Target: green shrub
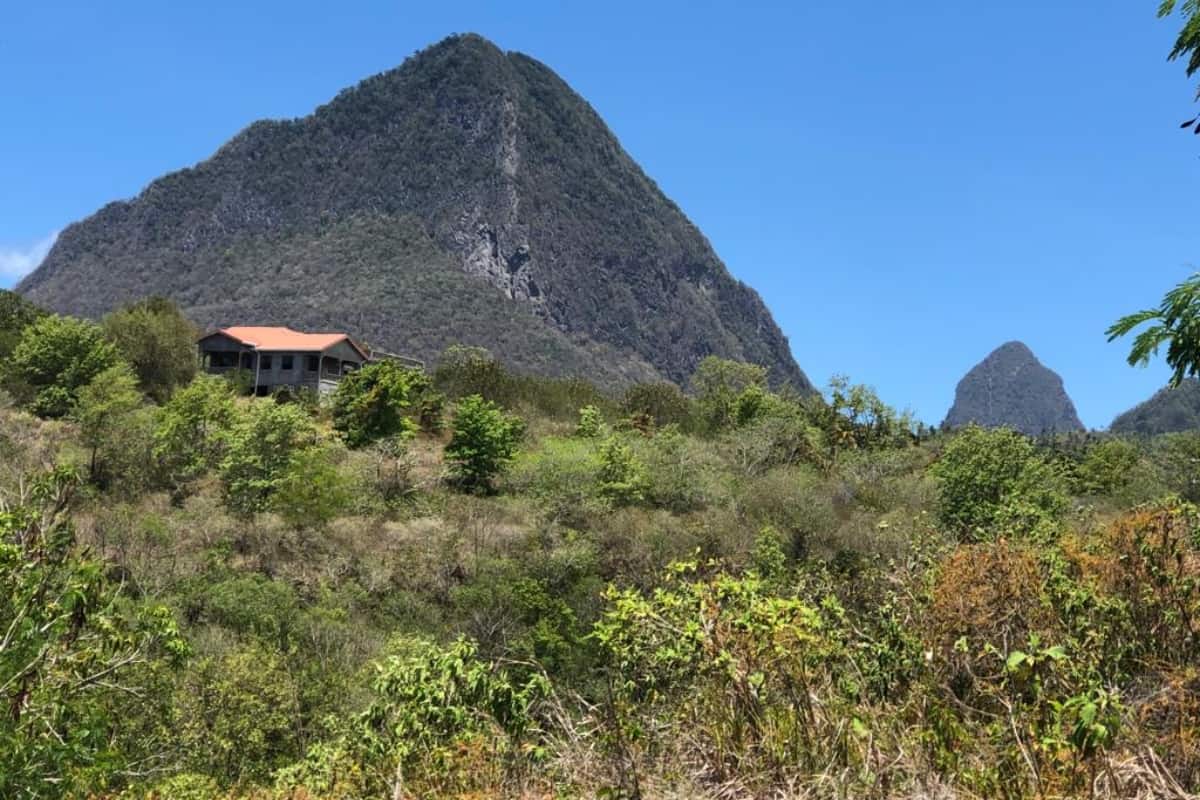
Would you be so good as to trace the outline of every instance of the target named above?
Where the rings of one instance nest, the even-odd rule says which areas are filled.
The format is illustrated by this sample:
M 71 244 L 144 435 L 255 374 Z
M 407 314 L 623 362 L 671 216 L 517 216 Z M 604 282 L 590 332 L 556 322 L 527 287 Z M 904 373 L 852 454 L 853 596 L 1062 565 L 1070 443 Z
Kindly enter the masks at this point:
M 1084 458 L 1075 471 L 1075 487 L 1078 494 L 1091 495 L 1110 494 L 1127 485 L 1133 477 L 1141 456 L 1136 445 L 1124 439 L 1113 438 L 1098 442 L 1088 449 Z
M 721 466 L 718 458 L 706 444 L 694 438 L 683 435 L 676 426 L 670 425 L 653 437 L 638 439 L 634 442 L 635 453 L 645 466 L 644 474 L 646 481 L 644 492 L 646 501 L 652 505 L 680 513 L 702 509 L 722 493 Z
M 136 372 L 142 391 L 159 402 L 165 401 L 178 386 L 186 385 L 196 374 L 198 361 L 196 341 L 198 330 L 183 314 L 173 301 L 158 296 L 135 302 L 107 315 L 101 322 L 105 333 Z
M 28 405 L 33 412 L 43 417 L 61 417 L 70 413 L 80 390 L 99 374 L 121 360 L 116 348 L 106 340 L 100 327 L 88 321 L 62 316 L 45 316 L 25 327 L 7 365 L 10 378 L 29 392 Z
M 360 447 L 377 440 L 415 431 L 416 425 L 411 418 L 419 413 L 421 398 L 429 392 L 431 384 L 424 372 L 406 368 L 393 361 L 382 361 L 369 364 L 343 378 L 333 396 L 332 403 L 333 425 L 349 447 Z
M 279 482 L 271 498 L 271 507 L 289 524 L 298 529 L 323 527 L 348 509 L 351 499 L 351 488 L 348 480 L 337 467 L 333 448 L 317 446 L 299 451 Z
M 601 435 L 603 428 L 603 417 L 599 409 L 592 404 L 579 409 L 579 417 L 575 432 L 576 436 L 582 438 L 596 438 Z
M 976 426 L 968 426 L 956 434 L 946 445 L 930 470 L 938 485 L 938 516 L 943 525 L 964 540 L 975 540 L 999 533 L 1030 533 L 1054 522 L 1067 507 L 1066 482 L 1059 468 L 1040 453 L 1029 438 L 1009 429 L 986 430 Z
M 612 436 L 602 446 L 599 453 L 600 466 L 597 475 L 597 494 L 606 502 L 615 506 L 629 505 L 639 503 L 644 499 L 647 482 L 644 467 L 634 454 L 631 448 L 617 436 Z
M 292 405 L 281 405 L 270 402 L 256 402 L 236 420 L 228 438 L 228 443 L 220 467 L 227 503 L 232 510 L 245 514 L 268 510 L 275 493 L 285 484 L 303 453 L 318 442 L 318 433 L 312 421 L 302 410 Z
M 89 452 L 89 478 L 100 486 L 112 486 L 127 494 L 134 494 L 153 477 L 150 472 L 151 465 L 145 455 L 151 448 L 153 433 L 153 412 L 144 406 L 144 399 L 138 388 L 137 376 L 127 364 L 122 363 L 104 370 L 79 391 L 72 415 L 80 428 L 80 439 Z
M 641 416 L 648 417 L 658 429 L 674 424 L 685 430 L 690 430 L 694 420 L 693 403 L 675 384 L 666 382 L 636 384 L 626 390 L 620 402 L 620 410 L 626 417 Z
M 164 476 L 177 487 L 202 475 L 220 464 L 236 414 L 232 389 L 229 383 L 220 377 L 201 375 L 173 395 L 160 412 L 154 433 L 154 457 L 164 472 Z
M 513 458 L 524 430 L 524 423 L 518 418 L 502 411 L 492 402 L 486 401 L 476 394 L 460 400 L 454 419 L 452 439 L 444 450 L 452 479 L 468 491 L 488 492 L 492 489 L 493 480 L 505 470 Z
M 767 379 L 767 369 L 759 365 L 740 362 L 708 355 L 700 362 L 691 378 L 691 385 L 696 394 L 700 415 L 706 430 L 716 432 L 736 425 L 738 421 L 738 400 L 748 389 L 756 398 L 765 390 Z M 748 409 L 743 408 L 741 413 L 748 413 Z
M 523 452 L 516 459 L 510 472 L 507 485 L 515 492 L 528 496 L 552 519 L 567 524 L 580 524 L 584 518 L 596 505 L 596 487 L 601 465 L 595 443 L 591 440 L 551 437 L 542 440 L 538 448 Z

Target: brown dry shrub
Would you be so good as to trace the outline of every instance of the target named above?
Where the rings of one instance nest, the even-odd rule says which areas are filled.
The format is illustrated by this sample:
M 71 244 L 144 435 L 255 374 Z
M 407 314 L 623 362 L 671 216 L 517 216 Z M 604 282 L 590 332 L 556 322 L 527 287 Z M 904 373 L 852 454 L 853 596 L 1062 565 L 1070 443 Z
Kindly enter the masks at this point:
M 1025 646 L 1035 632 L 1045 641 L 1055 633 L 1056 617 L 1040 598 L 1043 579 L 1037 559 L 1028 548 L 1002 540 L 994 542 L 958 546 L 942 563 L 935 578 L 926 623 L 926 641 L 934 659 L 933 668 L 943 684 L 961 701 L 969 701 L 977 695 L 983 684 L 998 681 L 1002 660 L 984 651 L 989 644 L 1002 654 Z
M 1200 555 L 1193 546 L 1195 519 L 1190 507 L 1167 506 L 1140 510 L 1124 516 L 1103 530 L 1096 545 L 1088 550 L 1077 550 L 1071 554 L 1084 576 L 1094 579 L 1105 593 L 1118 597 L 1127 604 L 1132 624 L 1140 632 L 1139 640 L 1148 646 L 1147 657 L 1156 662 L 1185 663 L 1196 656 L 1200 638 Z
M 1154 676 L 1154 686 L 1130 697 L 1130 709 L 1134 730 L 1127 740 L 1141 742 L 1149 745 L 1175 780 L 1192 792 L 1200 789 L 1200 667 L 1189 665 L 1184 667 Z

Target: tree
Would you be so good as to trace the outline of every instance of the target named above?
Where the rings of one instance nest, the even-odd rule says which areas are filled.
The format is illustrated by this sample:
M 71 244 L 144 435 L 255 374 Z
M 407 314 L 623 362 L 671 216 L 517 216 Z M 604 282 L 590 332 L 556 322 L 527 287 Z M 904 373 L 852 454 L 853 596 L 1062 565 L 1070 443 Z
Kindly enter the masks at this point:
M 236 412 L 232 387 L 229 382 L 218 376 L 202 375 L 175 393 L 161 410 L 154 434 L 154 457 L 170 481 L 177 487 L 202 475 L 220 464 Z
M 329 447 L 316 446 L 305 449 L 296 454 L 290 466 L 280 480 L 272 497 L 271 505 L 287 523 L 298 529 L 319 528 L 336 518 L 349 504 L 351 495 L 348 483 L 335 464 Z
M 104 472 L 110 471 L 114 464 L 125 459 L 127 448 L 122 447 L 135 427 L 133 417 L 143 405 L 143 398 L 138 389 L 138 379 L 128 364 L 120 363 L 103 371 L 81 389 L 72 415 L 80 427 L 80 438 L 89 451 L 89 479 L 97 483 Z M 138 455 L 145 459 L 145 449 Z
M 393 361 L 382 361 L 370 364 L 342 379 L 333 397 L 332 406 L 333 425 L 348 446 L 356 448 L 386 438 L 415 433 L 416 426 L 409 416 L 421 413 L 421 399 L 431 391 L 430 380 L 423 371 L 406 368 Z
M 115 347 L 105 339 L 99 326 L 87 321 L 63 316 L 45 316 L 25 328 L 9 360 L 10 377 L 30 389 L 29 405 L 34 412 L 43 417 L 62 417 L 69 413 L 76 400 L 79 390 L 104 370 L 118 363 L 120 357 Z
M 635 384 L 627 389 L 621 400 L 621 411 L 628 416 L 643 415 L 651 419 L 655 427 L 661 428 L 673 424 L 686 428 L 692 421 L 693 414 L 691 401 L 675 384 L 666 382 Z
M 759 365 L 735 361 L 710 355 L 701 361 L 691 378 L 691 385 L 696 394 L 704 420 L 710 431 L 716 431 L 732 426 L 736 421 L 738 399 L 745 391 L 765 390 L 767 383 L 767 368 Z
M 220 466 L 221 476 L 224 482 L 226 502 L 236 512 L 247 514 L 268 510 L 274 495 L 288 478 L 304 451 L 318 444 L 319 436 L 315 426 L 308 414 L 295 405 L 261 402 L 255 404 L 236 421 L 230 433 L 226 452 Z
M 118 774 L 129 758 L 115 732 L 120 722 L 120 704 L 145 701 L 135 677 L 158 665 L 178 664 L 189 652 L 170 612 L 165 607 L 134 604 L 106 576 L 105 565 L 90 558 L 76 546 L 68 512 L 78 477 L 61 468 L 30 482 L 21 496 L 0 499 L 0 632 L 0 702 L 5 710 L 0 719 L 0 797 L 45 798 L 89 795 L 87 772 L 101 765 L 100 774 Z
M 1170 386 L 1177 387 L 1188 377 L 1200 375 L 1200 272 L 1181 283 L 1165 295 L 1158 308 L 1144 310 L 1122 317 L 1106 331 L 1109 343 L 1126 335 L 1146 323 L 1154 323 L 1140 332 L 1134 339 L 1127 361 L 1131 366 L 1147 364 L 1164 343 L 1168 344 L 1166 360 L 1173 370 Z
M 105 333 L 135 370 L 143 391 L 160 403 L 165 401 L 177 387 L 187 384 L 196 374 L 197 364 L 196 338 L 198 330 L 182 313 L 173 301 L 160 297 L 152 297 L 128 305 L 106 316 L 102 322 Z
M 1183 56 L 1187 58 L 1186 74 L 1191 76 L 1200 69 L 1200 0 L 1162 0 L 1158 12 L 1160 18 L 1168 17 L 1178 10 L 1185 16 L 1184 24 L 1168 57 L 1170 61 Z M 1198 121 L 1194 119 L 1183 125 L 1189 127 Z
M 478 395 L 471 395 L 460 401 L 454 420 L 452 439 L 445 449 L 445 457 L 450 463 L 451 475 L 461 486 L 470 491 L 486 492 L 491 490 L 493 479 L 503 471 L 515 456 L 517 445 L 524 432 L 524 424 L 519 418 L 501 411 L 494 403 L 484 400 Z
M 931 471 L 938 484 L 938 511 L 941 522 L 964 540 L 975 540 L 1002 532 L 1026 534 L 1033 532 L 1043 523 L 1050 522 L 1065 510 L 1067 504 L 1065 476 L 1039 452 L 1031 440 L 1019 433 L 1008 429 L 987 430 L 972 424 L 958 432 L 946 446 Z
M 637 503 L 643 501 L 648 483 L 643 465 L 636 457 L 630 448 L 616 436 L 611 436 L 601 447 L 599 455 L 600 465 L 597 476 L 598 484 L 598 493 L 602 499 L 615 506 L 623 506 Z
M 22 333 L 29 326 L 47 313 L 14 292 L 7 290 L 0 290 L 0 362 L 8 358 L 19 341 Z

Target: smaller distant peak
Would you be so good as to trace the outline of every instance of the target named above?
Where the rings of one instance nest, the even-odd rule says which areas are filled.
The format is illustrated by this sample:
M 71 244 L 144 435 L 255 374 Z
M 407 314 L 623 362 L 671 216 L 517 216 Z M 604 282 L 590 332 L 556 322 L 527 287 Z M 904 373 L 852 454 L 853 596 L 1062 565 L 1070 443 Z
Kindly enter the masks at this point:
M 1017 340 L 1011 340 L 1001 345 L 993 351 L 992 355 L 1019 355 L 1033 357 L 1033 352 L 1024 342 Z
M 489 39 L 480 34 L 472 32 L 452 33 L 437 43 L 428 48 L 432 50 L 440 49 L 483 50 L 503 52 L 501 48 Z

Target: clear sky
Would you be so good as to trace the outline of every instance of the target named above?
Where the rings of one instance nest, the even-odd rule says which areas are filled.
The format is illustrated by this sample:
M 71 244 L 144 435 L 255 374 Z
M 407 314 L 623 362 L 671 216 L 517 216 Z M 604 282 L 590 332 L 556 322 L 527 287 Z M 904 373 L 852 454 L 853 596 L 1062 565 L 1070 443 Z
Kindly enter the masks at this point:
M 703 230 L 733 273 L 759 290 L 784 330 L 800 365 L 820 385 L 836 372 L 875 386 L 887 401 L 939 422 L 964 371 L 1006 340 L 1021 339 L 1062 376 L 1085 424 L 1099 428 L 1166 381 L 1163 365 L 1135 371 L 1123 363 L 1124 345 L 1106 343 L 1102 331 L 1119 315 L 1154 303 L 1200 261 L 1200 229 L 1195 224 L 1200 140 L 1176 128 L 1193 110 L 1193 89 L 1180 64 L 1164 60 L 1180 22 L 1155 19 L 1156 0 L 1014 0 L 1004 3 L 930 2 L 444 2 L 264 0 L 184 2 L 9 0 L 0 7 L 0 287 L 34 266 L 56 230 L 114 199 L 130 197 L 160 174 L 196 163 L 255 118 L 302 116 L 339 91 L 453 32 L 473 31 L 546 62 L 594 105 L 636 160 Z

